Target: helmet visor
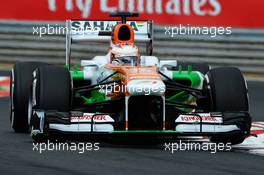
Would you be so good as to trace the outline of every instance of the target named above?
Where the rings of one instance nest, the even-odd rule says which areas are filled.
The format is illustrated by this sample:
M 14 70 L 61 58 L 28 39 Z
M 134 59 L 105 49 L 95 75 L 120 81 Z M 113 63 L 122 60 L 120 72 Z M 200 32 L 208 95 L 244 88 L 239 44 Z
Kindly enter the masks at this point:
M 121 56 L 123 57 L 119 57 L 115 58 L 118 59 L 121 64 L 135 66 L 137 65 L 137 61 L 138 57 L 136 56 Z

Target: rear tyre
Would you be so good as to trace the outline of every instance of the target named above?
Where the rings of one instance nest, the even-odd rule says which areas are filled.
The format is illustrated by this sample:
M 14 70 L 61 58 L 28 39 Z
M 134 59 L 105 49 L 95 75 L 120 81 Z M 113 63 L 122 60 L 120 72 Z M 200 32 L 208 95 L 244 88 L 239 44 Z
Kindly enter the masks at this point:
M 243 76 L 240 70 L 236 68 L 232 68 L 218 68 L 210 70 L 207 74 L 208 79 L 209 83 L 211 98 L 210 111 L 221 112 L 240 112 L 238 111 L 248 112 L 249 108 L 248 101 L 248 97 L 247 86 Z M 243 142 L 245 138 L 244 134 L 240 135 L 224 136 L 215 136 L 211 137 L 211 141 L 216 142 L 229 143 L 234 144 L 238 144 Z M 249 120 L 244 119 L 250 123 L 245 124 L 248 126 L 252 125 Z M 247 127 L 245 128 L 251 128 Z
M 46 111 L 53 110 L 55 111 L 66 112 L 70 111 L 71 107 L 71 100 L 72 96 L 71 89 L 71 84 L 72 86 L 70 72 L 66 68 L 57 66 L 44 66 L 35 70 L 33 74 L 34 75 L 32 85 L 32 90 L 31 97 L 29 101 L 29 117 L 32 118 L 32 111 L 35 109 Z M 44 133 L 35 134 L 31 137 L 37 142 L 42 142 L 48 139 L 46 131 L 46 122 L 44 128 Z M 32 126 L 29 128 L 33 129 Z
M 21 133 L 19 132 L 24 133 L 28 132 L 28 101 L 30 90 L 31 83 L 32 79 L 32 73 L 35 69 L 44 65 L 48 65 L 46 63 L 36 62 L 17 62 L 14 66 L 12 70 L 11 76 L 10 87 L 10 118 L 11 126 L 14 130 L 16 132 Z

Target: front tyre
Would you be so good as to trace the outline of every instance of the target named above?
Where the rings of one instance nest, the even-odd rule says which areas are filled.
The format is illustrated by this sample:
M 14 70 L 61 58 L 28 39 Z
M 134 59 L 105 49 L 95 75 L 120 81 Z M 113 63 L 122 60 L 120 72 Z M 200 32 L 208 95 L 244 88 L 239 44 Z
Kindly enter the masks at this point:
M 71 107 L 71 95 L 72 97 L 71 88 L 71 78 L 70 73 L 65 67 L 53 66 L 44 66 L 39 68 L 34 72 L 33 87 L 32 91 L 33 103 L 33 108 L 37 109 L 46 110 L 53 110 L 65 112 L 69 111 Z
M 17 62 L 14 66 L 11 73 L 10 90 L 10 118 L 11 126 L 14 130 L 14 131 L 19 133 L 21 132 L 23 133 L 28 132 L 28 101 L 30 90 L 31 83 L 32 79 L 32 73 L 35 69 L 44 65 L 48 65 L 46 63 L 36 62 Z
M 217 68 L 210 70 L 207 74 L 207 78 L 209 82 L 210 92 L 211 96 L 210 111 L 215 112 L 244 112 L 248 113 L 249 107 L 247 86 L 243 76 L 239 69 L 235 68 L 227 67 L 229 68 Z M 251 121 L 249 115 L 245 115 L 242 117 L 242 121 L 239 121 L 240 127 L 241 130 L 245 131 L 245 134 L 241 134 L 237 135 L 237 134 L 222 136 L 215 136 L 211 137 L 211 141 L 216 142 L 221 142 L 225 143 L 238 144 L 243 142 L 245 138 L 246 134 L 250 132 Z M 228 118 L 224 118 L 224 120 L 232 120 Z
M 225 112 L 226 111 L 248 111 L 249 109 L 248 98 L 247 86 L 243 76 L 240 70 L 236 68 L 232 68 L 230 67 L 228 68 L 217 68 L 213 69 L 208 72 L 209 83 L 211 94 L 212 100 L 211 107 L 211 111 Z
M 46 129 L 47 123 L 44 123 L 43 128 L 43 133 L 33 132 L 37 129 L 33 127 L 36 126 L 36 121 L 32 121 L 33 117 L 32 116 L 35 111 L 48 111 L 52 110 L 53 111 L 66 112 L 70 111 L 71 107 L 72 91 L 72 86 L 70 73 L 65 67 L 53 66 L 44 66 L 35 70 L 33 74 L 32 89 L 31 97 L 29 100 L 29 114 L 31 126 L 31 135 L 34 140 L 38 142 L 47 139 L 47 135 Z

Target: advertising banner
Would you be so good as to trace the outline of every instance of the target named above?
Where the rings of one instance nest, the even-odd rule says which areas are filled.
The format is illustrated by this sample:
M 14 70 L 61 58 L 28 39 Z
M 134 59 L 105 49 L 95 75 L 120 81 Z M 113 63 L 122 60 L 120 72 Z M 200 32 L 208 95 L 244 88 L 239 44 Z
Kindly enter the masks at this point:
M 22 20 L 63 21 L 67 19 L 97 19 L 108 18 L 108 12 L 123 11 L 139 12 L 142 19 L 152 19 L 156 24 L 165 25 L 176 25 L 180 24 L 184 25 L 203 26 L 228 26 L 246 28 L 264 28 L 264 9 L 264 0 L 22 0 L 2 0 L 0 3 L 0 20 Z

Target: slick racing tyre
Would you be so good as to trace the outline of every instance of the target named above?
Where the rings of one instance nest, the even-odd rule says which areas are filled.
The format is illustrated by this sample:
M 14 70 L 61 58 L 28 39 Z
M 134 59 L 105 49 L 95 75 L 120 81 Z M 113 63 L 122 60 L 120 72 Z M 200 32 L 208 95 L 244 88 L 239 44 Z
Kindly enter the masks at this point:
M 243 76 L 240 70 L 236 68 L 218 68 L 210 70 L 207 75 L 209 81 L 210 93 L 211 94 L 210 111 L 219 112 L 237 112 L 241 111 L 248 112 L 249 108 L 247 86 Z M 237 135 L 231 136 L 215 136 L 210 139 L 214 142 L 219 142 L 235 144 L 241 143 L 246 137 L 242 135 L 238 136 Z M 245 119 L 248 123 L 245 125 L 250 126 L 251 124 L 250 120 Z M 250 128 L 249 126 L 244 128 Z
M 70 111 L 71 107 L 71 100 L 72 96 L 71 89 L 71 84 L 72 86 L 70 72 L 66 68 L 57 66 L 49 66 L 44 66 L 39 68 L 35 70 L 33 74 L 32 89 L 31 97 L 28 104 L 29 106 L 29 117 L 32 118 L 34 110 L 49 111 L 53 111 L 66 112 Z M 34 129 L 31 121 L 30 123 L 31 135 L 34 140 L 38 142 L 43 141 L 47 139 L 44 126 L 44 133 L 36 134 L 32 134 L 32 129 Z
M 240 70 L 236 68 L 215 68 L 217 69 L 213 69 L 208 72 L 209 84 L 211 91 L 212 100 L 211 107 L 211 111 L 218 111 L 222 112 L 229 111 L 247 111 L 249 110 L 248 103 L 248 96 L 246 83 L 242 74 Z
M 37 68 L 44 65 L 48 65 L 46 63 L 36 62 L 17 62 L 14 66 L 12 70 L 11 76 L 10 87 L 10 116 L 11 126 L 14 130 L 16 132 L 28 132 L 28 101 L 30 90 L 31 83 L 32 79 L 32 72 Z
M 50 65 L 48 66 L 44 66 L 39 68 L 33 73 L 34 75 L 32 87 L 32 94 L 36 95 L 32 97 L 33 101 L 34 101 L 33 106 L 35 109 L 48 110 L 54 110 L 58 111 L 65 112 L 69 111 L 71 106 L 71 78 L 70 73 L 66 68 L 57 66 Z
M 175 70 L 178 70 L 180 65 L 181 67 L 182 65 L 182 70 L 188 70 L 188 67 L 189 65 L 192 66 L 192 70 L 194 71 L 198 71 L 202 73 L 204 76 L 210 69 L 209 65 L 205 63 L 189 62 L 178 61 L 177 63 L 177 67 L 172 68 Z

